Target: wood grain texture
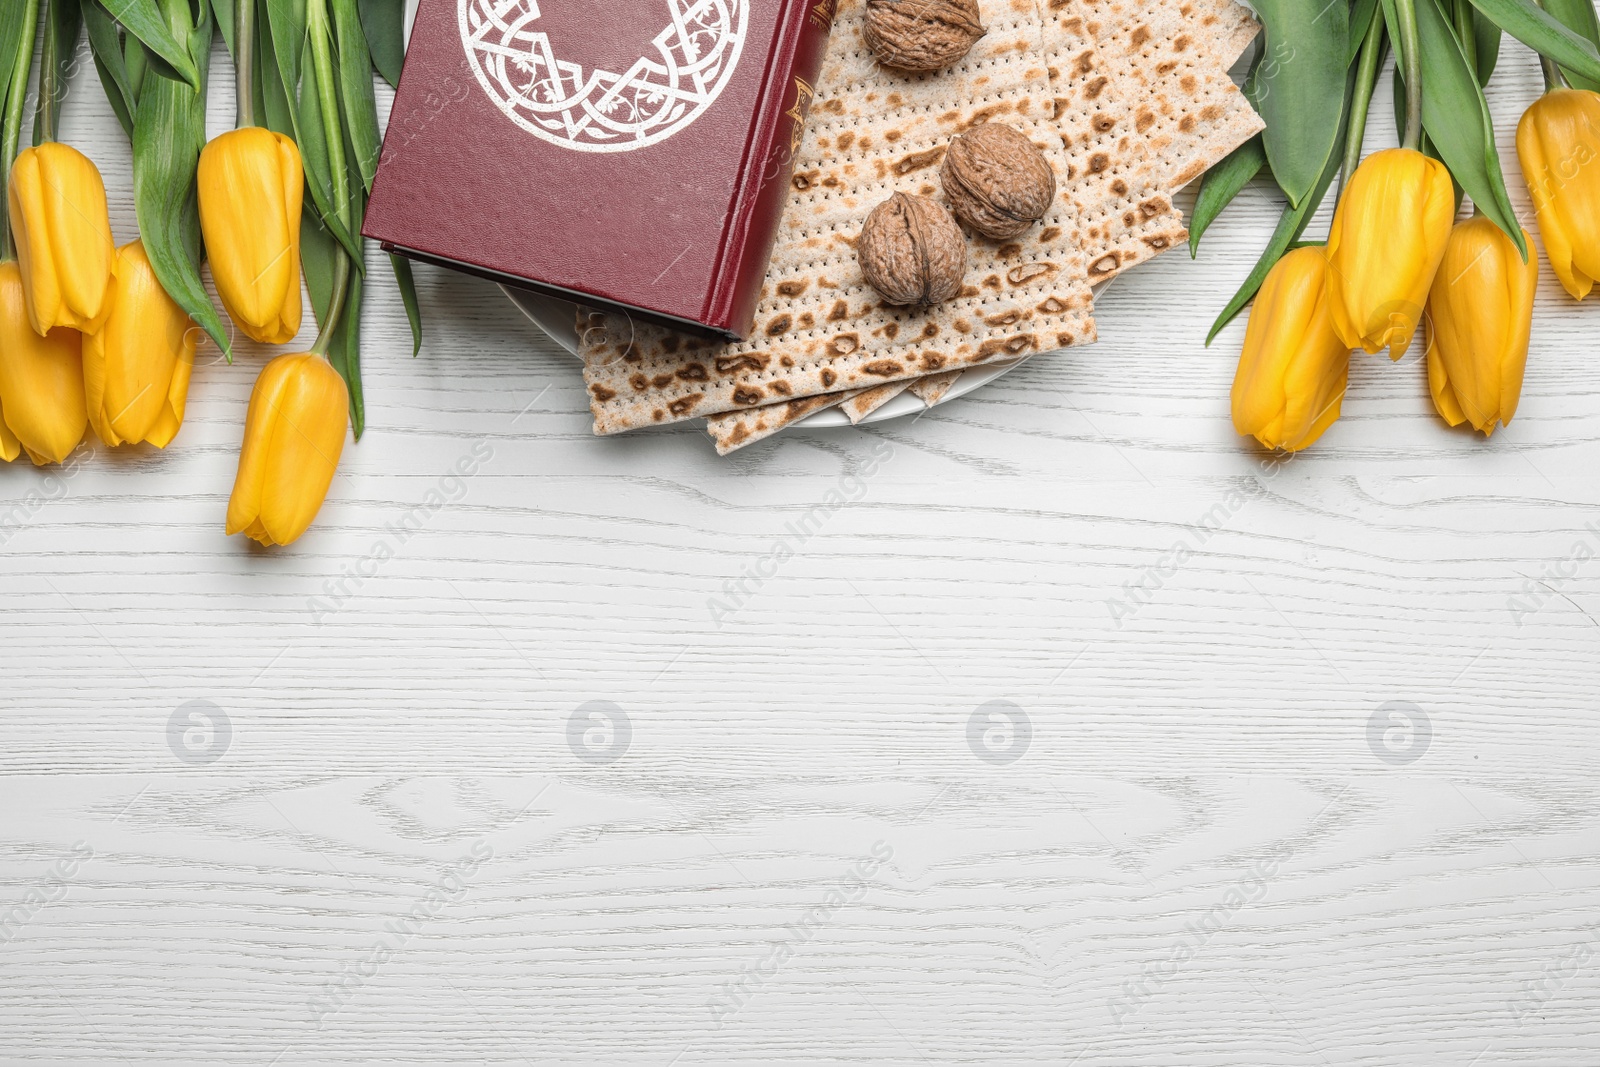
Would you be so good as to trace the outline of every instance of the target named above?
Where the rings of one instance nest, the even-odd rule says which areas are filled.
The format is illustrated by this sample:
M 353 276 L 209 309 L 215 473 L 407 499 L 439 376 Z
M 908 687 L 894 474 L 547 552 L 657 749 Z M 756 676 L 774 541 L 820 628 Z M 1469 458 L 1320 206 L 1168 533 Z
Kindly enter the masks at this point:
M 1118 280 L 1098 301 L 1102 343 L 1022 370 L 912 422 L 781 436 L 723 461 L 696 427 L 594 440 L 577 364 L 541 338 L 490 285 L 419 268 L 427 344 L 413 361 L 399 300 L 377 284 L 365 320 L 369 432 L 346 456 L 318 526 L 291 550 L 265 553 L 221 532 L 246 401 L 265 352 L 246 343 L 232 368 L 203 348 L 184 428 L 170 452 L 94 450 L 66 473 L 0 468 L 0 1062 L 13 1063 L 981 1064 L 1590 1067 L 1600 1062 L 1600 775 L 1600 558 L 1600 396 L 1593 344 L 1600 313 L 1543 279 L 1524 401 L 1514 424 L 1488 441 L 1446 429 L 1431 412 L 1420 363 L 1358 358 L 1344 417 L 1309 454 L 1274 467 L 1231 433 L 1226 399 L 1243 322 L 1203 349 L 1208 321 L 1247 270 L 1276 216 L 1271 196 L 1252 188 L 1208 235 L 1196 264 L 1175 253 Z M 133 237 L 128 151 L 88 72 L 67 103 L 65 133 L 102 165 L 119 240 Z M 1538 91 L 1537 67 L 1509 40 L 1491 94 L 1507 160 L 1515 118 Z M 227 743 L 186 716 L 197 700 L 227 714 Z M 212 130 L 232 116 L 226 78 L 213 79 Z M 1388 97 L 1374 103 L 1373 147 L 1387 144 Z

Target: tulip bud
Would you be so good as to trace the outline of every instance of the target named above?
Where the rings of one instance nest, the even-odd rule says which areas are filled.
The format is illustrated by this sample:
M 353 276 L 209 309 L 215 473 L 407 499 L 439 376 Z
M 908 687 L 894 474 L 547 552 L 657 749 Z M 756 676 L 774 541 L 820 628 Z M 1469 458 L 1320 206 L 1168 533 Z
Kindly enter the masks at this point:
M 1526 110 L 1518 125 L 1516 143 L 1519 162 L 1535 208 L 1539 228 L 1551 266 L 1564 287 L 1576 300 L 1586 297 L 1600 271 L 1600 95 L 1586 90 L 1558 89 L 1545 94 Z
M 1334 329 L 1348 346 L 1374 353 L 1388 347 L 1392 359 L 1399 360 L 1409 346 L 1444 249 L 1456 210 L 1452 181 L 1445 165 L 1412 149 L 1399 148 L 1377 152 L 1362 162 L 1350 179 L 1336 210 L 1327 245 Z
M 199 211 L 207 253 L 221 301 L 235 323 L 246 335 L 263 344 L 283 344 L 293 339 L 300 327 L 302 311 L 300 281 L 300 226 L 304 177 L 300 152 L 291 138 L 259 127 L 243 127 L 215 137 L 202 150 L 197 173 Z
M 1538 268 L 1529 236 L 1530 254 L 1526 263 L 1509 237 L 1489 219 L 1479 216 L 1454 226 L 1428 300 L 1427 363 L 1429 386 L 1438 412 L 1452 427 L 1467 422 L 1487 435 L 1511 421 L 1519 401 L 1528 349 Z
M 93 162 L 77 150 L 62 143 L 48 142 L 19 152 L 11 170 L 8 204 L 31 326 L 41 336 L 60 326 L 88 332 L 98 328 L 106 313 L 113 246 L 103 179 Z
M 164 449 L 182 425 L 196 345 L 193 320 L 165 293 L 139 240 L 118 248 L 114 262 L 110 313 L 99 331 L 84 336 L 83 360 L 88 418 L 102 442 L 112 446 L 146 441 Z
M 19 445 L 37 465 L 63 462 L 82 440 L 87 423 L 80 332 L 59 327 L 42 336 L 34 331 L 26 306 L 24 281 L 17 262 L 0 262 L 0 418 L 4 419 L 6 433 L 0 433 L 0 453 L 14 459 Z
M 1302 247 L 1283 256 L 1267 275 L 1254 301 L 1248 321 L 1242 354 L 1232 389 L 1232 418 L 1237 433 L 1256 437 L 1265 447 L 1297 452 L 1315 442 L 1339 416 L 1347 382 L 1350 348 L 1333 330 L 1328 266 L 1322 247 Z
M 325 359 L 311 352 L 277 357 L 263 369 L 252 391 L 239 467 L 227 515 L 226 534 L 242 532 L 264 545 L 288 545 L 300 537 L 315 518 L 331 484 L 344 444 L 348 422 L 348 393 L 344 381 Z

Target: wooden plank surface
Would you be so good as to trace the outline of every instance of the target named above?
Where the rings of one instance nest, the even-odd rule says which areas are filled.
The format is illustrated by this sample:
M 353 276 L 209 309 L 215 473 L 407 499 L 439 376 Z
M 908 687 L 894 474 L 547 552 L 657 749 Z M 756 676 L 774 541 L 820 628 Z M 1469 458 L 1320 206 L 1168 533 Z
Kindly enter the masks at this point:
M 578 369 L 487 284 L 419 268 L 427 342 L 413 361 L 400 303 L 380 281 L 364 319 L 369 432 L 346 456 L 318 526 L 291 550 L 266 553 L 221 533 L 249 388 L 267 353 L 246 343 L 231 368 L 203 348 L 184 430 L 168 453 L 95 449 L 65 474 L 1 468 L 0 1059 L 8 1063 L 578 1063 L 589 1064 L 1572 1065 L 1600 1064 L 1600 776 L 1600 481 L 1599 315 L 1542 279 L 1524 402 L 1514 425 L 1487 441 L 1445 428 L 1432 413 L 1419 360 L 1357 359 L 1343 419 L 1311 453 L 1274 466 L 1232 434 L 1226 398 L 1243 324 L 1203 349 L 1204 330 L 1271 230 L 1273 199 L 1252 188 L 1208 236 L 1198 263 L 1177 252 L 1120 280 L 1100 299 L 1098 346 L 1046 359 L 913 422 L 784 436 L 721 460 L 698 429 L 592 439 Z M 67 103 L 65 133 L 101 164 L 120 241 L 134 236 L 127 146 L 86 71 Z M 1538 91 L 1537 66 L 1509 39 L 1491 94 L 1508 163 L 1515 118 Z M 214 81 L 212 130 L 233 114 L 225 78 Z M 1386 78 L 1371 143 L 1388 144 Z

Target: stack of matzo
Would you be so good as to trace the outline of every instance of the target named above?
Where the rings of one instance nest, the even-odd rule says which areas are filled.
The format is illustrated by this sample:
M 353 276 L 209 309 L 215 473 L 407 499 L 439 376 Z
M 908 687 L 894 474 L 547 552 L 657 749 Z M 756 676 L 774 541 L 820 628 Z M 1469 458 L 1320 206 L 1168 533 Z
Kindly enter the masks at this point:
M 841 405 L 853 423 L 909 388 L 932 407 L 966 368 L 1087 344 L 1095 339 L 1091 287 L 1182 242 L 1187 235 L 1171 195 L 1261 129 L 1261 123 L 1226 73 L 1258 29 L 1236 0 L 982 0 L 988 33 L 961 64 L 938 74 L 908 76 L 881 69 L 860 39 L 865 0 L 841 0 L 750 342 L 709 342 L 609 314 L 581 310 L 578 333 L 597 434 L 607 434 L 702 417 L 723 454 L 776 432 L 813 412 Z M 950 138 L 985 120 L 1011 124 L 1044 149 L 1058 175 L 1058 196 L 1050 214 L 1021 238 L 1002 242 L 972 238 L 966 284 L 955 299 L 928 311 L 885 306 L 861 276 L 853 247 L 865 214 L 896 191 L 939 196 L 939 167 Z

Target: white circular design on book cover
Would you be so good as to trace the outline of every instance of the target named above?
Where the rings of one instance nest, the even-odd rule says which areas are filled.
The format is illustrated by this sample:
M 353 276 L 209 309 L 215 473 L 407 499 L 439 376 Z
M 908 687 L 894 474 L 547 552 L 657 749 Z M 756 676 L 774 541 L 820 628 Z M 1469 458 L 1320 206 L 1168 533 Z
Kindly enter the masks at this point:
M 732 76 L 742 52 L 748 23 L 748 0 L 659 0 L 661 31 L 652 39 L 653 51 L 636 59 L 624 73 L 586 67 L 559 54 L 563 44 L 540 29 L 540 0 L 459 0 L 459 25 L 464 47 L 480 85 L 501 111 L 519 125 L 547 142 L 580 151 L 621 153 L 664 141 L 692 123 L 714 103 Z M 544 0 L 547 6 L 560 3 L 590 5 L 595 0 Z

